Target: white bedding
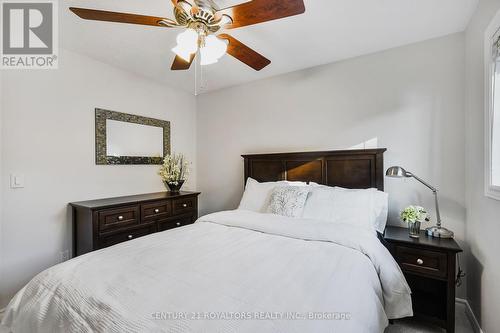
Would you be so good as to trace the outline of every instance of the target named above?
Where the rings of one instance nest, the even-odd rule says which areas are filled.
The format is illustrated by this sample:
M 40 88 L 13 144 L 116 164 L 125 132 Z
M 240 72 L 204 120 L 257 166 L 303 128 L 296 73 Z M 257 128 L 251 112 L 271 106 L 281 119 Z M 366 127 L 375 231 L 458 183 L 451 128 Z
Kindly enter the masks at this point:
M 348 225 L 321 223 L 312 220 L 294 219 L 273 215 L 238 210 L 212 214 L 201 218 L 193 225 L 154 234 L 81 256 L 40 273 L 17 294 L 6 309 L 3 324 L 14 332 L 286 332 L 383 332 L 389 319 L 412 315 L 410 291 L 398 266 L 388 252 L 373 234 Z M 308 320 L 311 315 L 327 317 L 321 320 Z M 288 320 L 284 317 L 296 316 L 296 320 Z

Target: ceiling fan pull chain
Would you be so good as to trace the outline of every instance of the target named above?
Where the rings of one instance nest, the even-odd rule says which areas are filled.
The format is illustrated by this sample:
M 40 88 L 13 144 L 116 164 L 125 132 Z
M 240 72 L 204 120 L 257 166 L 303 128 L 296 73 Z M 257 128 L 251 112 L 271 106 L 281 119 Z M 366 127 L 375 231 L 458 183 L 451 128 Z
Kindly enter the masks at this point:
M 199 95 L 198 94 L 198 64 L 199 62 L 197 58 L 199 58 L 200 57 L 195 57 L 195 88 L 195 96 Z
M 200 67 L 200 92 L 203 92 L 205 87 L 205 85 L 203 73 L 203 66 L 201 66 L 201 55 L 198 62 Z
M 195 95 L 198 95 L 203 92 L 206 86 L 203 74 L 203 67 L 201 64 L 201 57 L 199 54 L 199 50 L 195 59 Z

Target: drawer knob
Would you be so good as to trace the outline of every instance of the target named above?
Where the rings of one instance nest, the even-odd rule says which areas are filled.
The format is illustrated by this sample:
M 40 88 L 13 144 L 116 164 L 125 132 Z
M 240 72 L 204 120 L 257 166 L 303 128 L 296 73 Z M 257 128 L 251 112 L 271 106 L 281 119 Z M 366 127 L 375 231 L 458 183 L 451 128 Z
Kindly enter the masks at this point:
M 120 217 L 119 215 L 117 219 L 120 221 L 121 221 L 125 218 L 124 217 L 120 215 Z
M 155 213 L 159 213 L 160 211 L 158 208 L 154 210 Z
M 132 239 L 133 237 L 133 235 L 128 235 L 128 239 Z
M 187 204 L 185 203 L 181 205 L 183 206 L 182 207 L 186 208 L 187 206 Z
M 423 260 L 419 258 L 418 260 L 417 258 L 417 264 L 420 265 L 421 265 L 425 262 Z
M 179 222 L 177 222 L 176 225 L 179 226 L 182 224 Z

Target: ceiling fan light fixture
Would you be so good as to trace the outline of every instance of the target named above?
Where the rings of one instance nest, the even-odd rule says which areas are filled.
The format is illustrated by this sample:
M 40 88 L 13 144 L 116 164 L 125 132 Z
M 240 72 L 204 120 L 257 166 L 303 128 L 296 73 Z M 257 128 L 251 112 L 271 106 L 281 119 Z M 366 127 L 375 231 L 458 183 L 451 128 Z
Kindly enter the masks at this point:
M 218 58 L 213 56 L 207 48 L 206 47 L 200 49 L 201 60 L 200 61 L 200 65 L 204 66 L 209 65 L 211 65 L 217 63 L 219 59 Z
M 178 45 L 179 46 L 174 47 L 172 50 L 174 53 L 185 61 L 188 62 L 190 62 L 191 55 L 192 53 L 188 51 L 187 51 Z M 193 53 L 195 53 L 194 51 Z
M 191 54 L 196 53 L 198 49 L 198 45 L 199 35 L 195 30 L 191 29 L 187 29 L 183 32 L 177 36 L 177 45 L 171 50 L 176 54 L 187 62 L 191 61 L 190 60 Z
M 208 65 L 212 64 L 217 63 L 220 58 L 226 54 L 227 50 L 227 43 L 224 41 L 218 38 L 213 35 L 210 35 L 205 38 L 205 46 L 200 49 L 201 57 L 201 65 Z

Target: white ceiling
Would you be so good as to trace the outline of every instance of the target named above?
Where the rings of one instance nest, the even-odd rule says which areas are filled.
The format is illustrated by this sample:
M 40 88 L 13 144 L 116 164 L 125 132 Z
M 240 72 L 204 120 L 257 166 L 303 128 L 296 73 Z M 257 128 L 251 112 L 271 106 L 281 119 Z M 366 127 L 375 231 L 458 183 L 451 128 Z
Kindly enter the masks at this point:
M 272 64 L 258 73 L 227 54 L 215 65 L 201 67 L 204 86 L 199 92 L 210 91 L 268 77 L 408 44 L 464 30 L 477 5 L 477 0 L 305 0 L 306 14 L 228 31 L 232 35 L 271 60 Z M 66 9 L 71 6 L 160 16 L 173 17 L 171 0 L 74 0 L 59 2 L 62 13 L 59 29 L 63 47 L 146 77 L 195 93 L 195 65 L 188 71 L 173 72 L 169 69 L 173 58 L 172 48 L 179 30 L 154 27 L 82 20 Z M 198 66 L 198 79 L 200 74 Z

